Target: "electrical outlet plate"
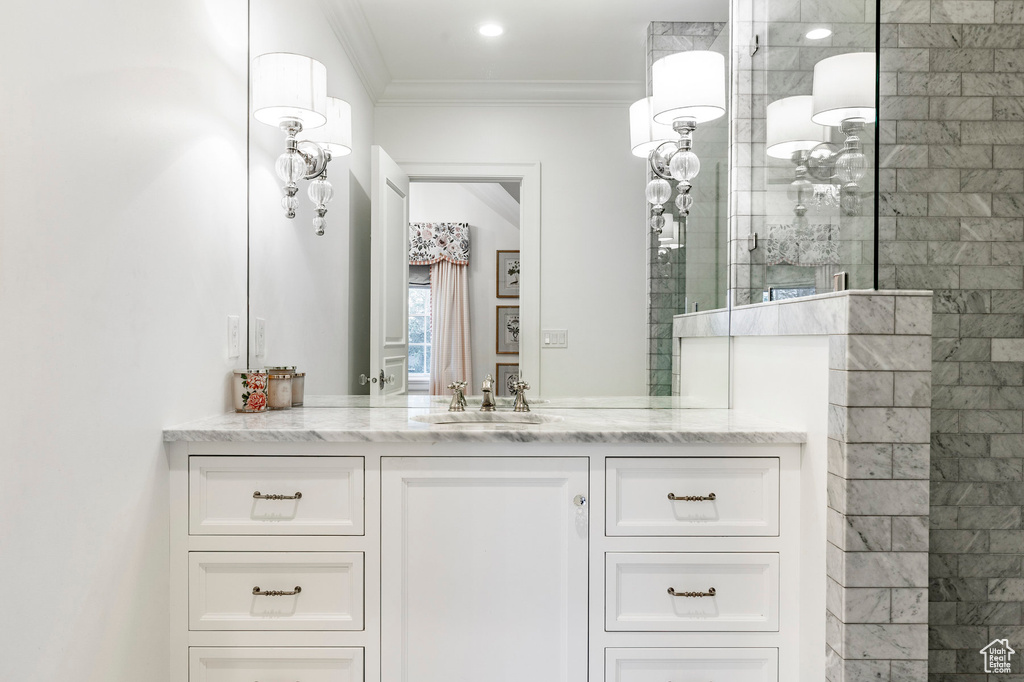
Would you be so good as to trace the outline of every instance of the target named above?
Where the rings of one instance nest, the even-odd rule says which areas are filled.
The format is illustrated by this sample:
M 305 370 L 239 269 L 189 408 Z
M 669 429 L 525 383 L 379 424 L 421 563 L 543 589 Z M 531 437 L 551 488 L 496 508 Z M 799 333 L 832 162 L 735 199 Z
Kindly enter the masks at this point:
M 240 323 L 239 316 L 235 315 L 228 315 L 228 358 L 237 358 L 240 354 Z
M 567 330 L 561 329 L 563 330 L 542 330 L 542 348 L 567 348 Z
M 265 320 L 262 318 L 256 318 L 255 323 L 255 356 L 264 356 L 266 353 L 266 329 Z

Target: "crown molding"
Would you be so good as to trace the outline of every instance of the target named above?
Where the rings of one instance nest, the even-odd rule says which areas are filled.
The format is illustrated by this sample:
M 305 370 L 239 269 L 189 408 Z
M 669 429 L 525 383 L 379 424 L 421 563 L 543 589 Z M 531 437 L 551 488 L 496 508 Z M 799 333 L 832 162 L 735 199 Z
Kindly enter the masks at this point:
M 381 106 L 468 105 L 491 106 L 592 106 L 599 107 L 627 105 L 645 96 L 645 83 L 638 81 L 486 81 L 420 80 L 392 80 L 385 88 L 377 103 Z
M 328 23 L 345 51 L 371 99 L 377 102 L 392 79 L 381 52 L 374 38 L 370 26 L 356 0 L 318 0 Z

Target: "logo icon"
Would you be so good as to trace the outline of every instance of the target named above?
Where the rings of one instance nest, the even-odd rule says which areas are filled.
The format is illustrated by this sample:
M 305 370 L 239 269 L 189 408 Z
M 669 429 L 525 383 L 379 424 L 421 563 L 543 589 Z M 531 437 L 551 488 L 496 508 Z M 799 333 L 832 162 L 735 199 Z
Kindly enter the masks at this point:
M 1011 656 L 1016 653 L 1009 645 L 1006 638 L 993 640 L 978 652 L 985 657 L 984 672 L 992 674 L 1005 673 L 1011 673 Z

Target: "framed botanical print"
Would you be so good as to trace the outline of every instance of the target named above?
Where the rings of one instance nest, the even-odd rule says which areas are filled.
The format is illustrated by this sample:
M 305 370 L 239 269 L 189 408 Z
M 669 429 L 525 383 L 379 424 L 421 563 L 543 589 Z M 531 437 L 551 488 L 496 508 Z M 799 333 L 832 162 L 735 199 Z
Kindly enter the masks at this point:
M 520 285 L 520 250 L 497 250 L 496 279 L 496 298 L 512 298 L 519 297 Z
M 519 311 L 519 306 L 496 306 L 496 354 L 515 354 L 519 352 L 519 334 L 520 330 Z
M 514 394 L 513 387 L 515 383 L 519 378 L 519 365 L 516 363 L 496 363 L 495 380 L 496 386 L 495 395 L 502 397 L 512 397 Z

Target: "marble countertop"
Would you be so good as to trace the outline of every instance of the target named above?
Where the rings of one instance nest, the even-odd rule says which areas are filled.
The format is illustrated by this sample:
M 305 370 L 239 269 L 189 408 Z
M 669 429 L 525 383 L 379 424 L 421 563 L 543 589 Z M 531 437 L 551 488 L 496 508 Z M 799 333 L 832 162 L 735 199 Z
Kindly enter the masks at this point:
M 605 443 L 761 443 L 803 443 L 807 439 L 805 431 L 725 409 L 656 409 L 586 408 L 574 409 L 546 408 L 537 412 L 556 417 L 558 421 L 540 424 L 427 424 L 412 420 L 414 416 L 446 411 L 446 407 L 304 407 L 258 414 L 228 413 L 175 426 L 164 430 L 164 441 L 229 442 L 496 442 Z

